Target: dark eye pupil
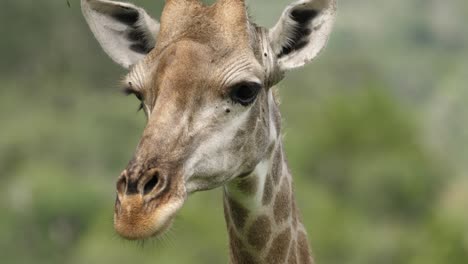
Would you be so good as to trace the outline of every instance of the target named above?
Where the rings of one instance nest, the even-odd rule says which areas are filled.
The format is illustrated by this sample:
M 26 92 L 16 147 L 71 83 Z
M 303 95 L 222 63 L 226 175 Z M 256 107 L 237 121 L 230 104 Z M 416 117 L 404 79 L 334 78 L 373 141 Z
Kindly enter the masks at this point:
M 237 96 L 241 99 L 247 99 L 251 98 L 254 94 L 254 92 L 252 88 L 247 86 L 243 86 L 239 88 L 238 87 Z
M 253 102 L 255 99 L 260 89 L 260 85 L 256 84 L 243 84 L 234 88 L 232 93 L 231 95 L 231 99 L 235 102 L 237 102 L 243 105 L 247 105 Z

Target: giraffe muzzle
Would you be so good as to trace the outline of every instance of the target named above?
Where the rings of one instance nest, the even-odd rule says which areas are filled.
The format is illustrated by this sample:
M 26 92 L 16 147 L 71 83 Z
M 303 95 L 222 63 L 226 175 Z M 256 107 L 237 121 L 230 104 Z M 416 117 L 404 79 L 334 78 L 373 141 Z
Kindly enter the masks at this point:
M 185 193 L 178 188 L 177 184 L 158 169 L 152 169 L 140 174 L 139 172 L 138 176 L 132 175 L 125 170 L 119 178 L 117 182 L 117 194 L 114 213 L 114 227 L 117 233 L 124 238 L 131 240 L 145 239 L 163 234 L 171 226 L 173 218 L 177 212 L 182 206 L 185 200 Z

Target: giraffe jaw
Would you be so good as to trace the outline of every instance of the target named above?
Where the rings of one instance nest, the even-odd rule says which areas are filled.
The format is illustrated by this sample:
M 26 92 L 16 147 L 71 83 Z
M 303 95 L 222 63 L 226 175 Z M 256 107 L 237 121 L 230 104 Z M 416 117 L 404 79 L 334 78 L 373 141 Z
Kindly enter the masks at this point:
M 141 240 L 162 235 L 171 227 L 175 214 L 179 211 L 183 204 L 185 199 L 173 199 L 163 204 L 159 203 L 162 201 L 152 201 L 146 202 L 141 195 L 132 195 L 121 199 L 117 198 L 114 215 L 114 227 L 117 233 L 123 238 L 129 240 Z

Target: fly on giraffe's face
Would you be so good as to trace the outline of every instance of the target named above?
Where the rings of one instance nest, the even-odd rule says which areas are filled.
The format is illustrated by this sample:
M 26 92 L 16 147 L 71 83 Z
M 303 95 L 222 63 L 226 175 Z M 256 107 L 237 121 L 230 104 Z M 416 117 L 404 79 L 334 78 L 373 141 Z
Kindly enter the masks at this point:
M 249 22 L 244 2 L 240 0 L 221 0 L 210 6 L 205 6 L 197 0 L 167 0 L 161 18 L 161 23 L 156 22 L 142 9 L 131 4 L 101 0 L 82 0 L 83 13 L 92 31 L 111 59 L 130 70 L 123 82 L 124 88 L 127 93 L 136 95 L 147 117 L 147 124 L 133 157 L 117 181 L 117 195 L 114 214 L 114 225 L 120 235 L 129 239 L 142 239 L 161 234 L 171 225 L 172 219 L 192 192 L 212 189 L 223 185 L 233 179 L 251 174 L 260 162 L 266 158 L 279 136 L 279 131 L 272 127 L 272 106 L 276 105 L 270 87 L 281 80 L 285 71 L 303 65 L 317 55 L 327 40 L 335 1 L 322 0 L 310 1 L 300 0 L 296 6 L 289 7 L 286 14 L 273 29 L 267 30 Z

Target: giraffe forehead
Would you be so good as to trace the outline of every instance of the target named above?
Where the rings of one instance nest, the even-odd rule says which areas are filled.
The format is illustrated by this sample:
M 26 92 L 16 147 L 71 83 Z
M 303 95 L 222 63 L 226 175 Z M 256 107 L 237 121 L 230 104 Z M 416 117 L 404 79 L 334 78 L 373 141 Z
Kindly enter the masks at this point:
M 151 80 L 149 89 L 155 90 L 155 94 L 169 93 L 175 96 L 170 97 L 179 101 L 185 97 L 184 104 L 189 100 L 197 100 L 199 104 L 206 100 L 199 99 L 202 97 L 209 101 L 221 93 L 221 75 L 219 68 L 226 67 L 225 63 L 221 66 L 216 60 L 221 56 L 218 51 L 207 45 L 189 40 L 183 40 L 172 44 L 158 58 L 155 69 L 149 76 Z M 201 108 L 201 104 L 196 107 Z
M 207 74 L 207 69 L 210 65 L 211 57 L 215 56 L 213 50 L 208 46 L 192 41 L 180 41 L 171 45 L 166 52 L 161 55 L 155 72 L 156 78 L 169 78 L 170 83 L 192 82 L 196 79 L 200 79 L 202 75 L 205 79 Z
M 238 47 L 247 47 L 249 42 L 248 25 L 249 21 L 243 1 L 237 0 L 222 0 L 210 6 L 206 6 L 202 4 L 197 0 L 176 0 L 167 2 L 161 16 L 161 26 L 156 49 L 162 49 L 171 43 L 181 38 L 188 38 L 201 43 L 210 43 L 216 46 L 230 45 Z

